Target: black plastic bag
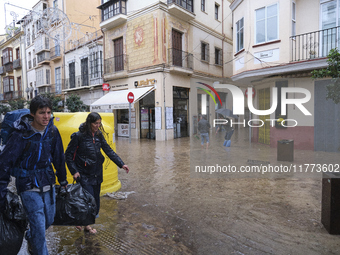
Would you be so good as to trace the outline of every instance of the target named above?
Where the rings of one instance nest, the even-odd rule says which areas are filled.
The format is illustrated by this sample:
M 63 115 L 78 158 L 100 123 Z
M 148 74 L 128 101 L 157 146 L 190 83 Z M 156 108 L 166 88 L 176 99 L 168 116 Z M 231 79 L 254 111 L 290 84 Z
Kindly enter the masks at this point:
M 0 248 L 1 254 L 8 255 L 12 255 L 12 254 L 16 255 L 20 251 L 25 232 L 27 228 L 27 218 L 24 209 L 18 196 L 12 192 L 8 190 L 6 197 L 5 209 L 3 213 L 0 213 Z
M 96 204 L 95 200 L 91 194 L 87 191 L 81 187 L 82 186 L 79 183 L 75 184 L 71 184 L 66 187 L 66 192 L 61 192 L 64 190 L 60 186 L 56 186 L 56 213 L 53 225 L 74 226 L 86 226 L 95 223 L 96 213 Z

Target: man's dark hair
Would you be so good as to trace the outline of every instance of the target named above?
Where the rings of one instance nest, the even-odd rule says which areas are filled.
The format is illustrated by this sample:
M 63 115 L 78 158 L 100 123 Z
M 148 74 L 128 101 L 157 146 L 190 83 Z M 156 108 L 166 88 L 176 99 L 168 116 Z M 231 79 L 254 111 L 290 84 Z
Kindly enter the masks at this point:
M 52 110 L 52 104 L 50 100 L 50 99 L 47 98 L 39 95 L 35 97 L 34 97 L 31 102 L 30 105 L 30 112 L 33 114 L 35 114 L 39 108 L 40 109 L 47 107 L 51 109 L 49 110 Z

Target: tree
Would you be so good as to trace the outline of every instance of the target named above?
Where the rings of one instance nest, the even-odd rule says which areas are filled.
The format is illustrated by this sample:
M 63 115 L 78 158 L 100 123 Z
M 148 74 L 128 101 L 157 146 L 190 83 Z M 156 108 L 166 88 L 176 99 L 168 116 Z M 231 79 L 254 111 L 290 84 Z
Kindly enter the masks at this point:
M 21 109 L 25 108 L 25 106 L 27 103 L 28 102 L 24 99 L 17 99 L 19 100 L 14 100 L 8 101 L 8 103 L 10 106 L 10 111 L 17 110 L 17 109 Z
M 62 99 L 61 95 L 57 95 L 50 93 L 44 93 L 40 95 L 42 96 L 50 99 L 52 104 L 52 111 L 55 112 L 62 112 L 64 109 L 63 103 L 63 99 Z
M 312 71 L 312 78 L 315 79 L 320 78 L 331 77 L 331 83 L 326 86 L 327 92 L 327 94 L 326 99 L 330 99 L 334 101 L 335 105 L 336 104 L 340 103 L 340 54 L 337 48 L 333 48 L 335 49 L 331 49 L 327 57 L 328 57 L 327 64 L 328 62 L 328 67 L 323 69 L 317 70 Z
M 89 111 L 89 106 L 85 104 L 84 104 L 82 100 L 80 100 L 80 96 L 79 96 L 75 94 L 70 94 L 66 100 L 66 104 L 67 108 L 70 112 L 84 112 Z
M 4 104 L 0 104 L 0 114 L 6 115 L 5 114 L 10 111 L 11 111 L 11 110 L 10 106 Z

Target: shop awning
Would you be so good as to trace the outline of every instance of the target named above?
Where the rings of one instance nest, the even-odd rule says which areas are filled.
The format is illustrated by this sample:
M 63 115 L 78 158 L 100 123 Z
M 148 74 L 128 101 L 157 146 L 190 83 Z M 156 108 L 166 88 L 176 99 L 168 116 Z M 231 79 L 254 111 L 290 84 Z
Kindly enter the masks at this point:
M 155 89 L 155 87 L 151 86 L 153 87 L 145 87 L 133 89 L 114 91 L 112 91 L 108 93 L 93 103 L 91 105 L 91 111 L 101 112 L 110 111 L 114 109 L 127 109 L 129 108 L 129 104 L 127 100 L 127 96 L 130 91 L 134 94 L 134 103 L 141 99 Z

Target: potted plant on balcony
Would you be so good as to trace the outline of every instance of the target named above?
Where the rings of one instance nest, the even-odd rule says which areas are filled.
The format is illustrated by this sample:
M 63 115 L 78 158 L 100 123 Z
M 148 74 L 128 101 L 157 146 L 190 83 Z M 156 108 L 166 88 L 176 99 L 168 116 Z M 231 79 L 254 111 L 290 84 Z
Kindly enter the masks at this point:
M 316 58 L 316 51 L 312 50 L 311 51 L 310 49 L 309 54 L 310 59 Z

